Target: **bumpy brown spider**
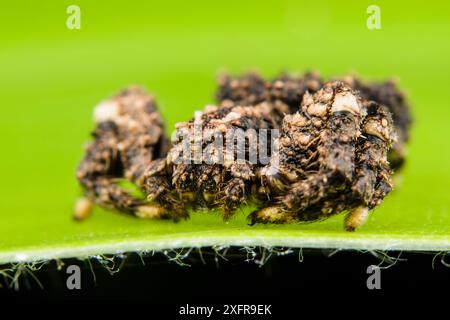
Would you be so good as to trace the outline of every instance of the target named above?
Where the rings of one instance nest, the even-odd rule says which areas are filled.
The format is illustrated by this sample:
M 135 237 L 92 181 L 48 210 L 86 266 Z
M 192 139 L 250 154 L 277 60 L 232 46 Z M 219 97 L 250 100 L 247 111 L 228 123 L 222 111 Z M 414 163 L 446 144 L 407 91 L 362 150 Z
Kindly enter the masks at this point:
M 97 127 L 93 134 L 94 140 L 87 148 L 86 155 L 79 167 L 77 174 L 86 196 L 77 203 L 75 217 L 84 218 L 94 203 L 143 218 L 169 218 L 176 220 L 188 217 L 187 208 L 219 208 L 226 219 L 232 216 L 236 209 L 252 197 L 257 198 L 261 209 L 250 215 L 251 223 L 285 223 L 323 219 L 343 211 L 348 211 L 345 228 L 352 231 L 363 223 L 369 210 L 377 206 L 392 188 L 391 178 L 392 169 L 400 167 L 403 157 L 402 148 L 408 137 L 409 113 L 402 96 L 392 84 L 366 85 L 353 78 L 324 84 L 316 74 L 307 74 L 303 77 L 282 76 L 267 82 L 254 73 L 239 78 L 221 77 L 218 94 L 219 106 L 208 106 L 190 121 L 177 124 L 172 146 L 164 134 L 164 128 L 153 99 L 141 89 L 133 87 L 97 106 L 95 112 Z M 135 184 L 144 194 L 144 198 L 135 196 L 119 186 L 117 182 L 124 178 Z M 275 135 L 270 129 L 279 129 L 280 136 Z M 387 159 L 387 152 L 394 161 L 391 165 Z M 398 146 L 398 150 L 391 151 L 391 145 Z M 397 133 L 400 141 L 396 142 Z
M 288 223 L 296 221 L 312 221 L 326 218 L 343 211 L 348 211 L 345 224 L 346 230 L 353 230 L 362 224 L 366 218 L 369 210 L 379 204 L 392 187 L 391 178 L 391 169 L 387 160 L 387 153 L 395 139 L 395 130 L 389 109 L 375 102 L 362 99 L 355 90 L 341 82 L 337 81 L 325 84 L 315 95 L 305 94 L 300 111 L 284 118 L 281 134 L 277 141 L 279 150 L 278 156 L 271 159 L 271 163 L 259 171 L 258 175 L 261 180 L 260 192 L 269 196 L 262 209 L 253 213 L 250 218 L 253 223 Z

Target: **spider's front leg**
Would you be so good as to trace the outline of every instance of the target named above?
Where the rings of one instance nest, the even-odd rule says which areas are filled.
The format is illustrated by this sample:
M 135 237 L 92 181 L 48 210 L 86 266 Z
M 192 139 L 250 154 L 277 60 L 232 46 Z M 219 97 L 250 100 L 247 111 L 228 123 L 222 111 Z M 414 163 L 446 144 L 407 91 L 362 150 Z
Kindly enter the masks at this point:
M 254 178 L 254 166 L 250 162 L 247 161 L 243 162 L 238 162 L 231 164 L 230 171 L 232 178 L 224 184 L 220 191 L 219 205 L 222 211 L 223 217 L 226 220 L 232 217 L 237 209 L 245 203 L 250 195 L 250 188 L 251 182 Z
M 172 176 L 173 166 L 167 163 L 167 158 L 152 161 L 146 169 L 139 183 L 138 183 L 147 196 L 148 204 L 140 207 L 137 216 L 143 218 L 170 218 L 176 221 L 183 219 L 187 219 L 189 216 L 184 202 L 182 197 L 176 189 L 172 182 Z
M 380 204 L 383 199 L 392 189 L 392 171 L 387 159 L 388 153 L 396 138 L 394 131 L 394 126 L 391 114 L 387 108 L 374 102 L 366 102 L 368 115 L 364 121 L 362 128 L 363 135 L 359 140 L 357 144 L 356 173 L 355 181 L 352 187 L 351 197 L 359 200 L 360 205 L 350 211 L 346 217 L 345 224 L 346 231 L 353 231 L 364 223 L 368 216 L 369 210 Z
M 328 194 L 330 187 L 329 181 L 333 178 L 332 174 L 328 173 L 326 174 L 312 174 L 306 179 L 292 184 L 283 195 L 276 197 L 270 206 L 265 207 L 252 213 L 249 218 L 251 224 L 260 223 L 272 223 L 279 224 L 292 223 L 298 221 L 311 221 L 319 219 L 324 216 L 330 215 L 328 210 L 324 212 L 320 209 L 315 211 L 307 210 L 325 198 Z
M 84 190 L 84 197 L 79 200 L 76 205 L 74 215 L 75 219 L 80 220 L 88 217 L 91 211 L 93 204 L 97 204 L 107 208 L 131 214 L 135 212 L 137 207 L 143 204 L 142 200 L 135 198 L 116 184 L 117 179 L 122 178 L 121 161 L 117 147 L 118 143 L 117 130 L 117 126 L 112 122 L 104 122 L 99 124 L 93 134 L 96 141 L 89 144 L 86 150 L 86 154 L 77 171 L 77 178 Z
M 406 144 L 409 140 L 409 132 L 412 122 L 412 117 L 409 105 L 404 92 L 400 91 L 395 80 L 391 80 L 380 83 L 366 83 L 352 76 L 345 79 L 352 87 L 358 90 L 364 99 L 371 100 L 386 107 L 391 114 L 397 137 L 396 141 L 392 145 L 388 153 L 388 159 L 391 167 L 395 173 L 403 166 L 405 160 Z
M 304 179 L 297 182 L 293 183 L 282 200 L 283 205 L 289 210 L 298 212 L 299 216 L 299 220 L 311 220 L 311 217 L 302 217 L 301 214 L 309 208 L 318 204 L 333 195 L 339 193 L 347 188 L 353 177 L 354 167 L 355 142 L 359 131 L 359 115 L 355 115 L 349 112 L 340 112 L 331 115 L 329 121 L 329 127 L 320 134 L 320 138 L 319 145 L 317 149 L 319 156 L 318 160 L 319 168 L 318 172 L 311 174 Z M 334 208 L 329 208 L 319 211 L 315 219 L 335 213 Z

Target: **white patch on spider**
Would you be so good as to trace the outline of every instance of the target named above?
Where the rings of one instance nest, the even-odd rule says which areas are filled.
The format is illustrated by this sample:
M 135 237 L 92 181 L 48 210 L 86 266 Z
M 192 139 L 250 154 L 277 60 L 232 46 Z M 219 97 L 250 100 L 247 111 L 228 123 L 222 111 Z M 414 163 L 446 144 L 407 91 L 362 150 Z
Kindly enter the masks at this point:
M 206 105 L 204 109 L 204 113 L 206 113 L 204 114 L 214 112 L 218 110 L 218 107 L 214 105 Z
M 110 101 L 104 101 L 95 107 L 94 112 L 94 119 L 96 123 L 99 123 L 109 121 L 117 121 L 120 115 L 119 114 L 119 106 L 116 102 Z
M 203 112 L 201 111 L 195 111 L 194 115 L 194 119 L 196 120 L 194 120 L 197 124 L 197 122 L 201 122 L 201 119 L 203 115 Z
M 361 111 L 361 108 L 356 96 L 350 93 L 337 93 L 334 99 L 334 100 L 331 111 L 332 113 L 344 111 L 349 112 L 356 115 L 360 115 Z
M 389 137 L 389 133 L 387 128 L 385 128 L 381 125 L 375 120 L 371 120 L 367 121 L 364 127 L 364 132 L 369 135 L 375 136 L 381 139 L 386 141 Z
M 231 112 L 227 114 L 223 120 L 225 121 L 223 122 L 229 122 L 240 119 L 241 118 L 241 114 L 240 114 L 236 112 Z
M 307 110 L 308 114 L 319 117 L 325 116 L 327 111 L 327 105 L 323 103 L 316 103 L 310 105 Z

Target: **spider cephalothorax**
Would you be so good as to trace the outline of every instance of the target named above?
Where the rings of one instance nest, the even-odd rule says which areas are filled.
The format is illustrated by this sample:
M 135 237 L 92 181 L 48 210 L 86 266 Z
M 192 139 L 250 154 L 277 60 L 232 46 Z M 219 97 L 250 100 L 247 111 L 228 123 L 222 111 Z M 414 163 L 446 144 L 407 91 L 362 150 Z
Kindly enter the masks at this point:
M 260 192 L 268 197 L 262 209 L 253 213 L 251 219 L 253 223 L 287 223 L 297 221 L 312 221 L 322 219 L 343 211 L 349 211 L 346 221 L 346 230 L 352 230 L 361 225 L 369 210 L 378 205 L 391 189 L 391 169 L 387 160 L 387 153 L 395 139 L 395 130 L 390 113 L 387 108 L 372 101 L 363 100 L 355 90 L 341 82 L 326 83 L 315 95 L 305 94 L 300 111 L 284 118 L 281 134 L 277 141 L 279 150 L 278 156 L 272 158 L 271 163 L 258 172 L 261 183 Z

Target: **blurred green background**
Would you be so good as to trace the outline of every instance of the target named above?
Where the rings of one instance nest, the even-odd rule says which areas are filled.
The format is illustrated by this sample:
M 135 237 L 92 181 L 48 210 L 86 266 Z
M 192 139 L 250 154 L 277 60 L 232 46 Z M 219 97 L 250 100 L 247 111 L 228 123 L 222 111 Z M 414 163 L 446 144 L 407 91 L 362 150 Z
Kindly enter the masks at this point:
M 0 188 L 0 262 L 90 254 L 105 251 L 223 243 L 374 248 L 393 248 L 439 250 L 450 250 L 449 184 L 450 91 L 448 83 L 450 72 L 450 3 L 441 1 L 312 1 L 169 1 L 26 1 L 2 2 L 0 9 L 0 90 L 1 94 L 0 133 L 2 144 L 0 167 L 2 181 Z M 206 104 L 214 102 L 215 78 L 220 69 L 238 73 L 251 69 L 257 70 L 270 77 L 283 70 L 293 71 L 318 70 L 326 76 L 341 75 L 353 71 L 367 78 L 380 80 L 395 76 L 408 93 L 414 108 L 415 123 L 409 150 L 407 167 L 402 173 L 400 185 L 373 214 L 366 225 L 354 234 L 344 233 L 341 216 L 320 223 L 304 225 L 247 227 L 243 213 L 226 225 L 216 214 L 194 214 L 190 221 L 174 224 L 169 221 L 143 221 L 97 209 L 91 219 L 80 224 L 71 220 L 72 207 L 80 192 L 74 173 L 93 124 L 91 114 L 96 103 L 130 84 L 142 84 L 155 95 L 170 132 L 175 123 L 186 119 Z M 375 4 L 381 8 L 381 30 L 370 30 L 366 28 L 367 6 Z M 68 30 L 66 7 L 76 3 L 81 9 L 81 30 Z

